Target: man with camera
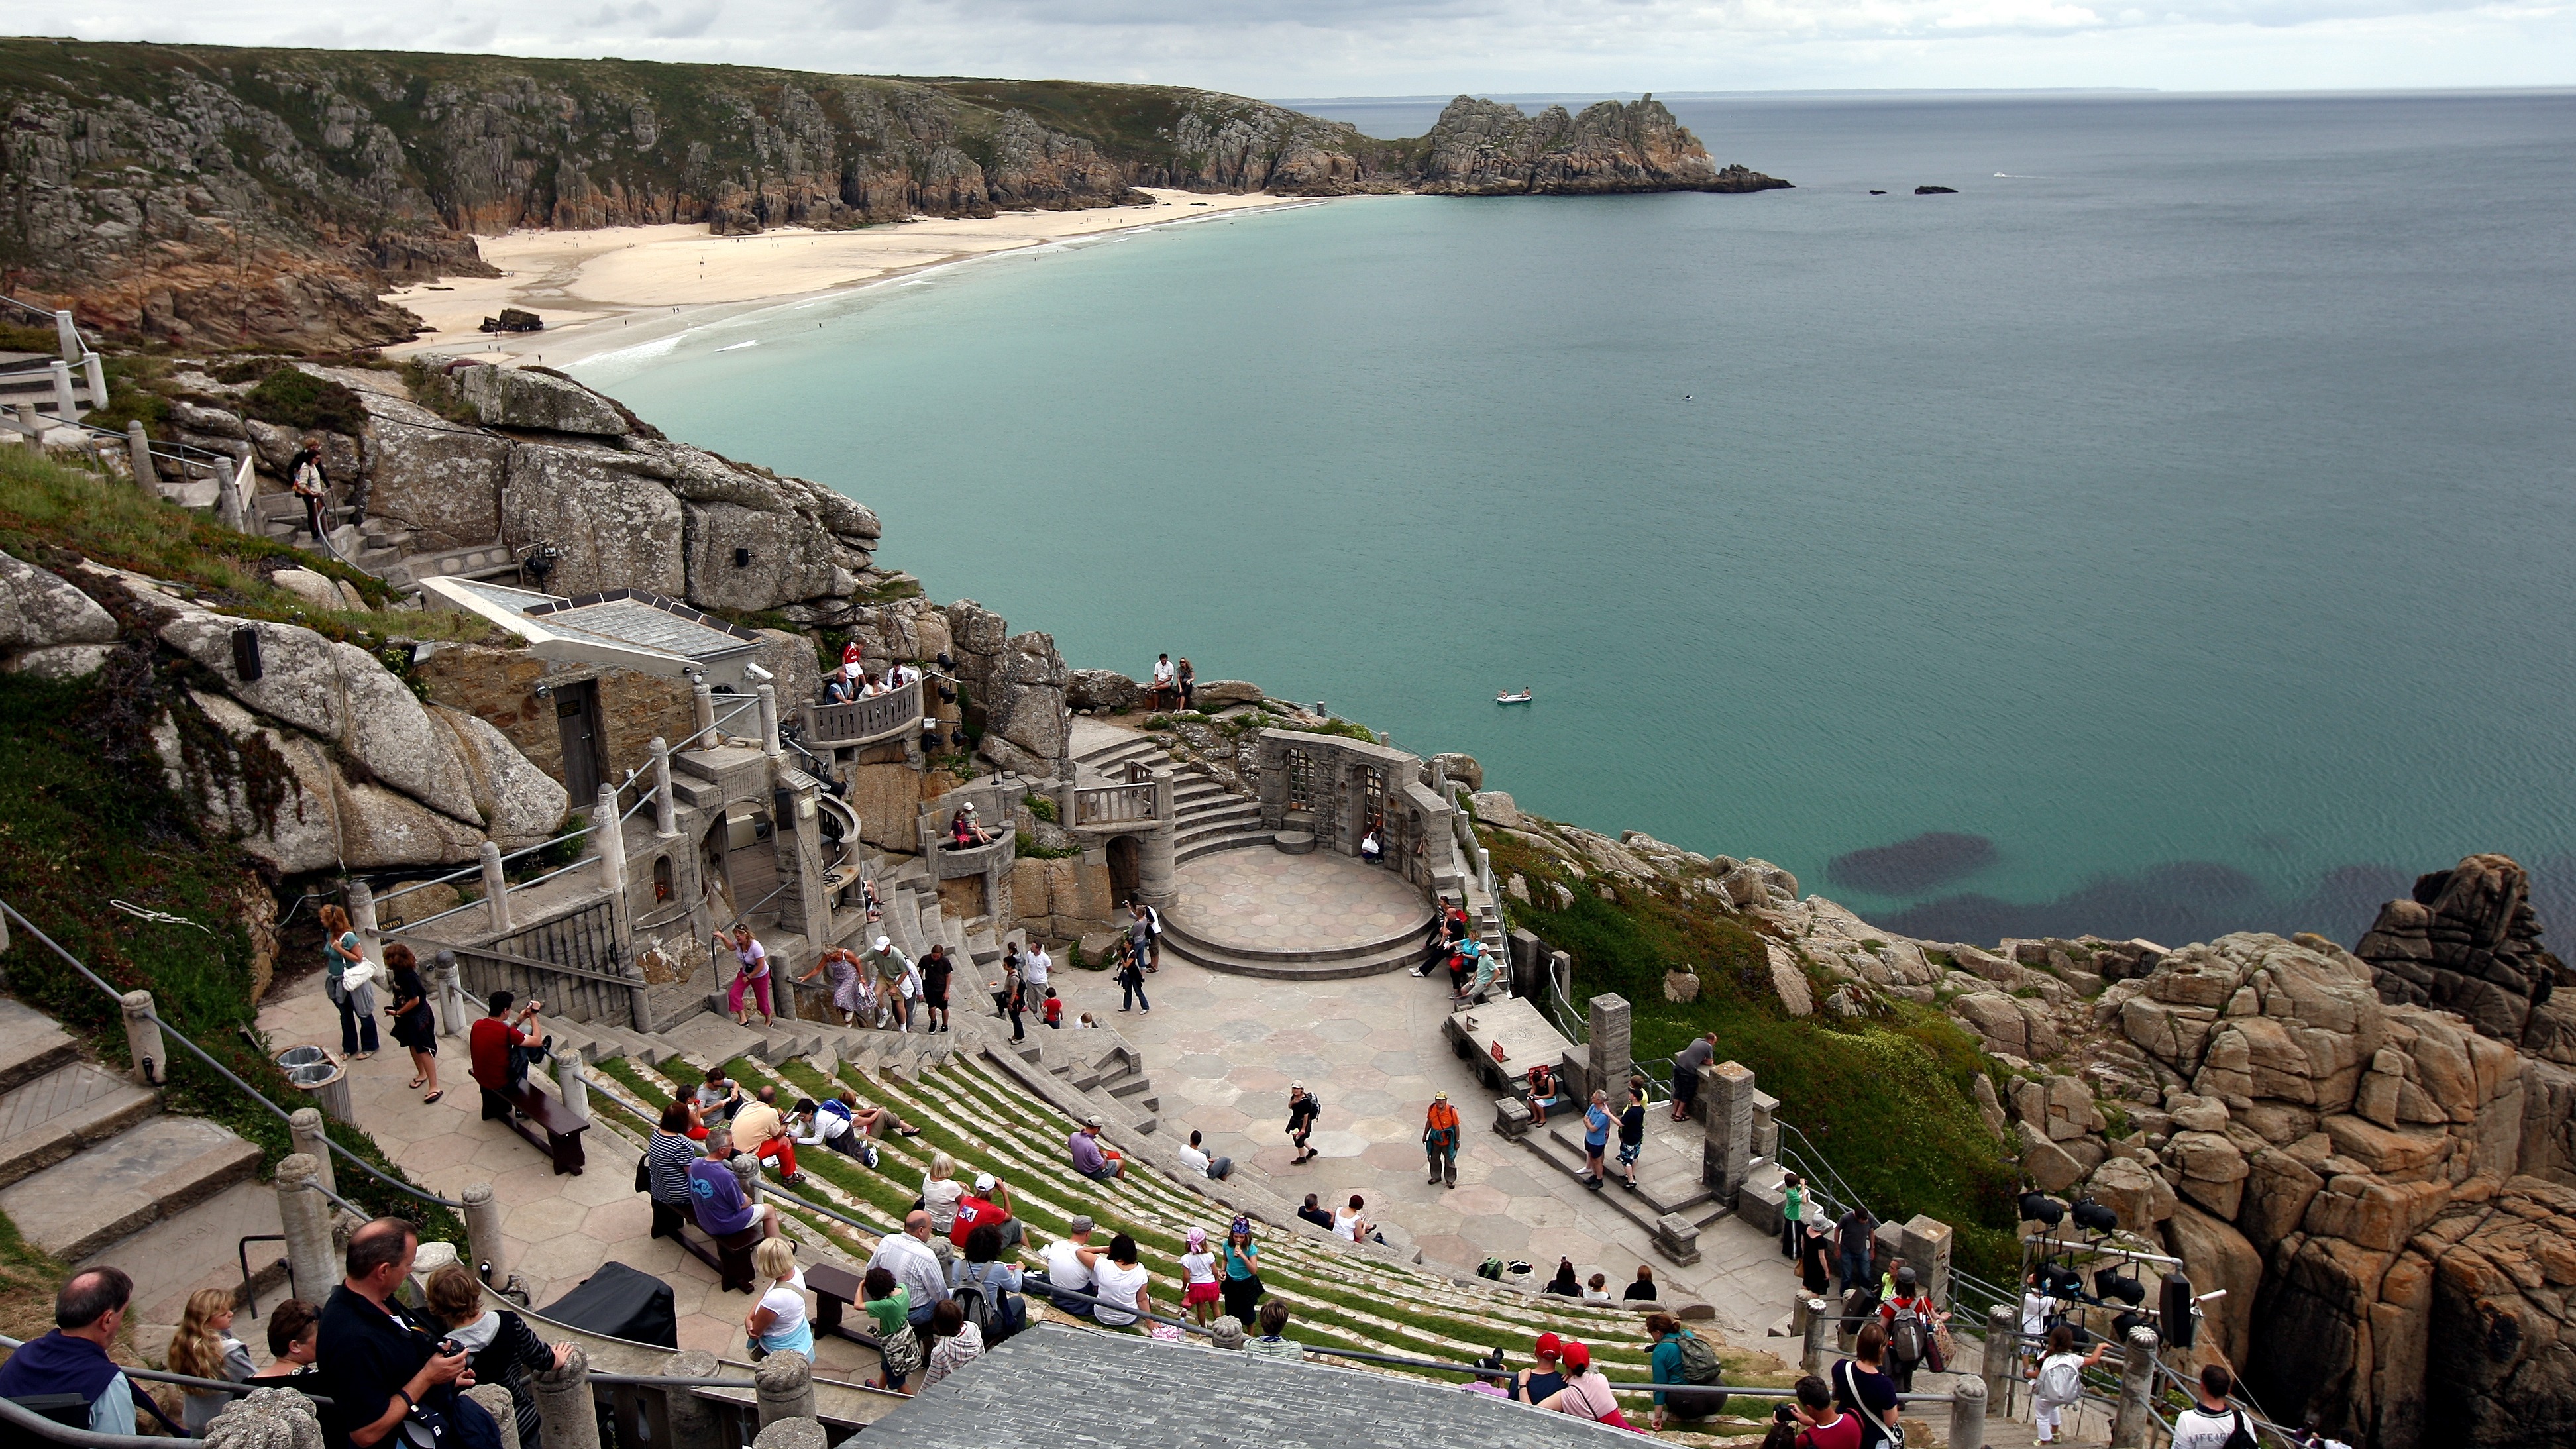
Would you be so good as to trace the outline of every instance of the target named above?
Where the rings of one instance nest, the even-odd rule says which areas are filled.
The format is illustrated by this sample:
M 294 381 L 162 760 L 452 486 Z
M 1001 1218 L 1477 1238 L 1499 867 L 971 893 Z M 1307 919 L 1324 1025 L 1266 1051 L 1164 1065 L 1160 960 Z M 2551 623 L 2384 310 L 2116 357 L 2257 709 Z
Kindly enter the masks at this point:
M 379 1218 L 360 1228 L 348 1241 L 344 1283 L 332 1291 L 319 1319 L 319 1366 L 331 1403 L 323 1418 L 328 1449 L 403 1444 L 405 1420 L 417 1420 L 425 1433 L 441 1440 L 469 1425 L 480 1432 L 461 1435 L 454 1442 L 492 1442 L 498 1431 L 482 1408 L 457 1391 L 474 1383 L 466 1350 L 452 1342 L 440 1342 L 412 1320 L 393 1294 L 410 1273 L 419 1243 L 417 1227 L 401 1218 Z

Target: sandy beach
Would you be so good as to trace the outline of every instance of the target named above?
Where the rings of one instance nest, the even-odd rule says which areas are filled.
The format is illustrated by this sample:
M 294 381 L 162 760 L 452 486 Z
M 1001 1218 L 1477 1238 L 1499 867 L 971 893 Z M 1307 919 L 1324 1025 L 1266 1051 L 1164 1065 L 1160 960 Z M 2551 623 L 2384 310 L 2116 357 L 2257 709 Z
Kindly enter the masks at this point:
M 842 290 L 964 260 L 1081 237 L 1298 202 L 1277 196 L 1148 191 L 1149 204 L 1084 210 L 1011 212 L 987 218 L 926 218 L 844 231 L 782 229 L 751 236 L 714 236 L 703 223 L 570 231 L 518 231 L 478 239 L 483 257 L 503 272 L 492 278 L 457 277 L 384 294 L 428 321 L 431 330 L 412 342 L 385 349 L 390 355 L 440 354 L 500 362 L 576 362 L 595 353 L 636 345 L 709 313 Z M 547 324 L 542 332 L 498 335 L 479 332 L 477 324 L 508 306 L 534 312 Z

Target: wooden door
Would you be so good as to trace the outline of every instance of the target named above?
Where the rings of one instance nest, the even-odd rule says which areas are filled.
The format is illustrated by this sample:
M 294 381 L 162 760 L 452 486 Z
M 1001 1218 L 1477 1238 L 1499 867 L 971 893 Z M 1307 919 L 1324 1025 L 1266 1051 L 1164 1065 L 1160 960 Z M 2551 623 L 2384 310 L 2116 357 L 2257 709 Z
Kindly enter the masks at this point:
M 559 686 L 553 692 L 563 760 L 563 780 L 576 810 L 592 806 L 607 769 L 595 681 L 576 684 Z

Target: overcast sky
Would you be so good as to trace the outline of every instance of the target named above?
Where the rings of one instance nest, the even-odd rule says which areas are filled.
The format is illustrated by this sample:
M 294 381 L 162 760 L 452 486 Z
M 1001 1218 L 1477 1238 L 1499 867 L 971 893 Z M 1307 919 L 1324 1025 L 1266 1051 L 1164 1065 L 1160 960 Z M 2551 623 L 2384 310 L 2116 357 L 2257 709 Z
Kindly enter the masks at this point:
M 2162 0 L 1312 0 L 401 0 L 16 0 L 10 25 L 35 33 L 123 39 L 726 61 L 872 73 L 999 75 L 1181 83 L 1268 97 L 1571 91 L 2117 86 L 2210 90 L 2566 85 L 2576 82 L 2576 0 Z

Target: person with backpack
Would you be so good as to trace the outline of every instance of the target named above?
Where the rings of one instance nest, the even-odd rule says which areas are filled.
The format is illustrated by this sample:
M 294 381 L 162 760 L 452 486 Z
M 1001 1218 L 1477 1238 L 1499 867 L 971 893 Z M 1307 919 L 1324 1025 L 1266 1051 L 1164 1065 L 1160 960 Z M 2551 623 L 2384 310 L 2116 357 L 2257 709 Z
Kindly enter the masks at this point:
M 1319 1154 L 1311 1146 L 1309 1140 L 1319 1118 L 1321 1109 L 1320 1098 L 1308 1092 L 1302 1082 L 1291 1082 L 1288 1121 L 1285 1129 L 1298 1149 L 1298 1155 L 1292 1158 L 1292 1165 L 1304 1164 Z
M 1881 1323 L 1864 1323 L 1857 1336 L 1854 1358 L 1836 1362 L 1830 1378 L 1835 1405 L 1859 1419 L 1861 1449 L 1879 1449 L 1904 1442 L 1896 1424 L 1898 1412 L 1898 1389 L 1881 1367 L 1886 1354 L 1886 1332 Z
M 2228 1402 L 2237 1384 L 2232 1374 L 2224 1367 L 2213 1363 L 2201 1370 L 2195 1404 L 2178 1415 L 2173 1429 L 2171 1449 L 2256 1449 L 2257 1441 L 2249 1417 Z
M 2089 1355 L 2076 1353 L 2072 1326 L 2061 1322 L 2048 1333 L 2045 1355 L 2032 1371 L 2035 1442 L 2044 1446 L 2061 1437 L 2061 1414 L 2079 1405 L 2083 1394 L 2082 1371 L 2099 1363 L 2108 1349 L 2108 1340 L 2097 1343 Z M 2223 1440 L 2213 1442 L 2207 1449 L 2218 1449 Z
M 1880 1314 L 1886 1330 L 1888 1370 L 1899 1392 L 1912 1392 L 1913 1374 L 1928 1359 L 1936 1359 L 1933 1336 L 1949 1316 L 1936 1308 L 1929 1294 L 1918 1287 L 1915 1269 L 1905 1266 L 1896 1272 L 1896 1296 L 1881 1305 Z M 1943 1369 L 1936 1360 L 1931 1366 L 1936 1373 Z
M 1724 1411 L 1726 1394 L 1701 1391 L 1723 1383 L 1722 1365 L 1713 1346 L 1699 1338 L 1668 1313 L 1648 1313 L 1644 1326 L 1655 1341 L 1650 1358 L 1653 1381 L 1659 1385 L 1690 1385 L 1691 1389 L 1657 1390 L 1649 1428 L 1660 1432 L 1669 1420 L 1684 1429 L 1700 1425 Z
M 1538 1407 L 1622 1429 L 1633 1429 L 1621 1410 L 1605 1376 L 1593 1364 L 1589 1348 L 1580 1342 L 1565 1342 L 1562 1348 L 1562 1360 L 1567 1376 L 1564 1388 L 1540 1403 Z
M 1457 1155 L 1460 1143 L 1461 1127 L 1459 1113 L 1450 1105 L 1446 1091 L 1437 1092 L 1427 1112 L 1423 1139 L 1428 1159 L 1429 1185 L 1441 1185 L 1445 1179 L 1446 1187 L 1453 1189 L 1457 1186 Z
M 998 1223 L 979 1223 L 966 1234 L 961 1258 L 950 1264 L 951 1300 L 960 1307 L 965 1323 L 976 1331 L 980 1349 L 992 1349 L 1027 1326 L 1024 1271 L 1009 1261 L 1011 1256 Z

